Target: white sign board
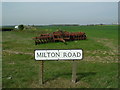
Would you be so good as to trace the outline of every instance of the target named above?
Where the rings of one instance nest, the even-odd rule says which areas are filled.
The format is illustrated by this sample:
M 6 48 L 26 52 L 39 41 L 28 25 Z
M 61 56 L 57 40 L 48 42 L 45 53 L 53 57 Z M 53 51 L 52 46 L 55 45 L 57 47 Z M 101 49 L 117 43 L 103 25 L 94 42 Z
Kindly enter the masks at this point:
M 81 60 L 83 57 L 83 51 L 80 49 L 72 50 L 74 49 L 70 50 L 35 50 L 35 60 Z

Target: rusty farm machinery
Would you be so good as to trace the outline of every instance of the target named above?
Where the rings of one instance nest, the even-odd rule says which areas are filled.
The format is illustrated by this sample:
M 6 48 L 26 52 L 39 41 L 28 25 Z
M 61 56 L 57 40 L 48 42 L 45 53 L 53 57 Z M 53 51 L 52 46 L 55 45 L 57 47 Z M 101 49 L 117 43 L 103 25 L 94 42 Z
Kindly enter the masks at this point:
M 56 42 L 60 41 L 66 43 L 66 41 L 70 41 L 79 40 L 85 40 L 87 38 L 85 33 L 83 32 L 70 32 L 59 30 L 57 31 L 52 33 L 44 34 L 40 34 L 39 36 L 35 37 L 32 38 L 35 40 L 35 45 L 39 44 L 52 42 Z

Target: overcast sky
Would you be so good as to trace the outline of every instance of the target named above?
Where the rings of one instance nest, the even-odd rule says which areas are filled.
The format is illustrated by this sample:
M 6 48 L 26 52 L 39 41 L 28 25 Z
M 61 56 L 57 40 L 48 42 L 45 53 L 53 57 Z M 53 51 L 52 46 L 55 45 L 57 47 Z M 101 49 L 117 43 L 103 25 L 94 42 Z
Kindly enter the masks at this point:
M 76 3 L 70 2 L 44 2 L 46 3 L 42 2 L 3 2 L 2 5 L 2 21 L 3 25 L 9 25 L 26 24 L 97 24 L 101 23 L 108 24 L 117 23 L 118 21 L 118 3 L 116 2 L 74 2 Z

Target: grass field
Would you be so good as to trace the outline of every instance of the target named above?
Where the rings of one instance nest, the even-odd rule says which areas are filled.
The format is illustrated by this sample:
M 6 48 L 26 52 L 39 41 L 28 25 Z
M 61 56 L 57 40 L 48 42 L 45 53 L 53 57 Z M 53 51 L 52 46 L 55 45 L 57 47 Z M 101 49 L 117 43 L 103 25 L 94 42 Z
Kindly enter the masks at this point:
M 104 25 L 102 26 L 51 26 L 37 27 L 37 30 L 19 31 L 8 31 L 2 32 L 3 39 L 2 42 L 3 47 L 2 45 L 3 50 L 2 55 L 3 64 L 2 68 L 3 70 L 2 75 L 3 85 L 2 83 L 3 88 L 117 88 L 118 86 L 118 59 L 117 55 L 118 49 L 118 26 L 114 25 Z M 42 85 L 39 84 L 40 61 L 35 61 L 34 58 L 34 49 L 79 49 L 82 48 L 84 52 L 84 59 L 79 61 L 76 61 L 78 66 L 77 67 L 77 83 L 72 83 L 71 80 L 72 65 L 72 61 L 45 61 L 44 64 L 44 82 L 46 82 Z M 79 32 L 77 31 L 85 32 L 88 38 L 85 40 L 73 41 L 67 42 L 67 45 L 61 42 L 51 43 L 42 44 L 38 45 L 34 45 L 34 40 L 33 42 L 32 37 L 34 37 L 41 33 L 44 33 L 56 31 L 58 28 L 71 32 Z
M 2 34 L 0 30 L 0 90 L 2 87 Z M 1 26 L 0 28 L 1 30 Z

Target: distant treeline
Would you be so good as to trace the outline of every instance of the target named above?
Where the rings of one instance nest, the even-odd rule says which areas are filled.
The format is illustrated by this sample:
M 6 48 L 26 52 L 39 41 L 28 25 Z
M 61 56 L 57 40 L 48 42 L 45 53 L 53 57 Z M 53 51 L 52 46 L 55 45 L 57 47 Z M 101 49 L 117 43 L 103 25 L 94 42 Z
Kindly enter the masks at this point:
M 79 26 L 79 24 L 54 24 L 52 25 L 48 25 L 51 26 Z
M 14 29 L 10 28 L 2 28 L 2 31 L 12 31 Z
M 35 24 L 31 25 L 22 25 L 24 26 L 24 30 L 26 30 L 29 29 L 27 30 L 31 29 L 35 29 L 35 30 L 40 27 L 49 26 L 47 27 L 51 26 L 49 27 L 54 26 L 96 26 L 109 25 L 118 25 L 116 24 L 104 24 L 100 23 L 102 24 L 88 24 L 84 25 L 76 24 L 58 24 L 44 25 L 33 25 Z M 10 25 L 12 26 L 2 26 L 2 28 L 0 28 L 0 31 L 9 31 L 16 30 L 15 27 L 15 25 Z
M 3 26 L 1 30 L 0 28 L 0 30 L 5 31 L 12 31 L 14 28 L 14 26 Z
M 50 25 L 34 25 L 34 27 L 38 27 L 49 26 L 91 26 L 104 25 L 108 25 L 106 24 L 89 24 L 85 25 L 75 24 L 54 24 Z

